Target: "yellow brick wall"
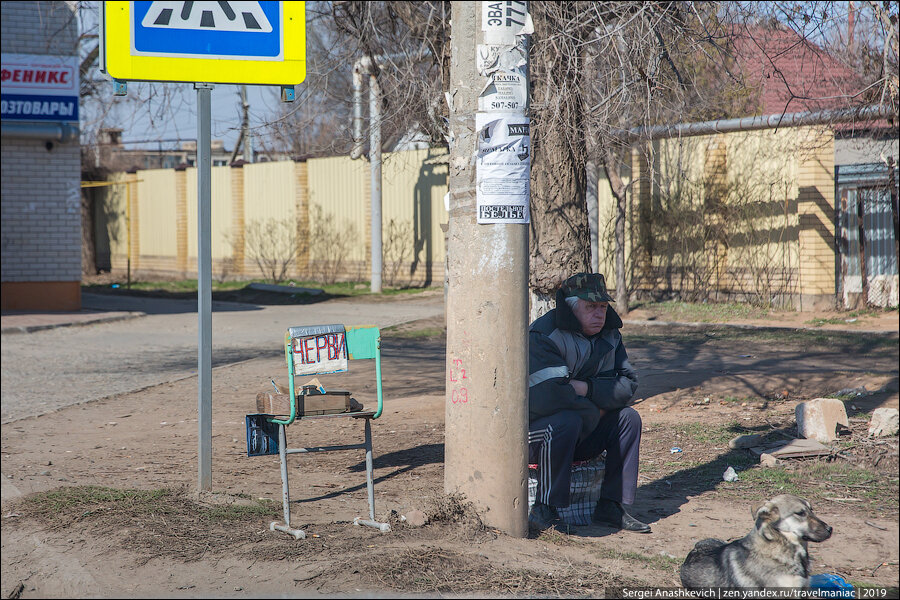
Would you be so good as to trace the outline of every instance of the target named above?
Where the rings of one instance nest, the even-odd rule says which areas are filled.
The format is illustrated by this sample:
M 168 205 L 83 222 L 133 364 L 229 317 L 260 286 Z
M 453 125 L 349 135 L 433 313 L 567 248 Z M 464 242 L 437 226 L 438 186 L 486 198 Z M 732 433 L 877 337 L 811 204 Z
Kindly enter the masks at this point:
M 309 186 L 308 165 L 306 161 L 294 163 L 295 191 L 295 209 L 297 228 L 297 244 L 296 275 L 301 278 L 308 278 L 310 254 L 309 249 L 310 230 L 309 215 Z
M 714 299 L 755 298 L 764 301 L 767 297 L 800 308 L 802 303 L 824 306 L 835 298 L 834 196 L 834 135 L 826 129 L 806 127 L 660 140 L 633 152 L 631 162 L 633 182 L 628 203 L 628 272 L 632 277 L 629 289 L 648 292 L 691 292 L 704 281 L 701 271 L 707 271 L 707 289 Z M 601 219 L 601 268 L 614 281 L 614 225 L 615 203 L 602 176 L 598 196 Z M 691 222 L 697 233 L 686 230 Z M 687 200 L 673 202 L 680 195 Z
M 241 276 L 246 272 L 245 255 L 245 218 L 244 169 L 241 163 L 231 166 L 231 212 L 232 218 L 230 239 L 231 243 L 230 269 L 233 276 Z
M 801 260 L 800 290 L 801 296 L 835 296 L 836 290 L 835 274 L 834 217 L 834 141 L 832 133 L 808 129 L 810 148 L 800 157 L 798 173 L 798 189 L 799 240 Z
M 187 176 L 185 168 L 179 168 L 175 170 L 175 197 L 176 213 L 175 224 L 176 246 L 176 262 L 175 271 L 180 276 L 186 276 L 188 272 L 187 253 L 188 255 L 188 230 L 187 187 Z

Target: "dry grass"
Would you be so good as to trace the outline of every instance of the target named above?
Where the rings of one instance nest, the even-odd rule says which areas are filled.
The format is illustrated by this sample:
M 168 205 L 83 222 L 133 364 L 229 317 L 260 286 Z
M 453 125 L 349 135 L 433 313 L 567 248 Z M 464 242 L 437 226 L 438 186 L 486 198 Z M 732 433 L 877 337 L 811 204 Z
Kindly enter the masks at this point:
M 185 561 L 195 561 L 210 553 L 222 553 L 261 538 L 268 521 L 277 514 L 278 506 L 235 496 L 230 503 L 207 503 L 199 501 L 184 489 L 124 490 L 95 486 L 73 486 L 31 495 L 19 502 L 13 509 L 21 518 L 39 521 L 49 530 L 81 530 L 96 535 L 128 536 L 128 547 L 139 555 L 138 562 L 144 563 L 156 557 L 165 557 Z
M 546 569 L 507 568 L 492 564 L 485 556 L 477 553 L 465 554 L 437 547 L 444 539 L 455 538 L 476 544 L 497 538 L 501 533 L 485 527 L 471 503 L 459 495 L 437 496 L 430 501 L 427 526 L 418 528 L 399 526 L 390 542 L 402 541 L 404 548 L 385 547 L 385 537 L 375 530 L 338 523 L 317 527 L 317 535 L 300 542 L 268 532 L 267 522 L 278 514 L 278 503 L 256 501 L 239 495 L 200 500 L 184 490 L 122 490 L 94 486 L 63 487 L 26 497 L 13 507 L 18 519 L 39 521 L 52 531 L 106 536 L 135 555 L 139 566 L 155 558 L 192 562 L 208 556 L 222 556 L 229 553 L 252 560 L 303 562 L 325 556 L 342 558 L 302 581 L 317 580 L 325 590 L 333 582 L 349 576 L 359 579 L 360 585 L 405 592 L 426 593 L 479 593 L 489 595 L 507 594 L 531 596 L 586 597 L 602 595 L 604 587 L 627 584 L 626 580 L 598 570 L 596 566 L 555 561 Z
M 414 550 L 400 550 L 388 552 L 377 561 L 373 561 L 360 569 L 365 579 L 373 579 L 386 588 L 416 593 L 446 593 L 461 594 L 474 593 L 507 594 L 530 597 L 602 597 L 606 587 L 628 585 L 627 580 L 599 570 L 595 565 L 558 562 L 547 570 L 517 569 L 494 566 L 486 557 L 475 554 L 463 554 L 439 548 L 428 547 Z

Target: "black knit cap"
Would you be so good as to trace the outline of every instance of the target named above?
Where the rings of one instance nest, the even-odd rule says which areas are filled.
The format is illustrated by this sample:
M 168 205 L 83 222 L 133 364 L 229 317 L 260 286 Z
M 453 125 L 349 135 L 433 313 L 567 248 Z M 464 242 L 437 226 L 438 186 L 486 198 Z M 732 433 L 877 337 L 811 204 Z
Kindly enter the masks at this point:
M 593 273 L 579 273 L 570 277 L 563 283 L 561 287 L 564 297 L 577 297 L 588 301 L 599 302 L 603 301 L 608 302 L 614 301 L 608 292 L 603 274 Z

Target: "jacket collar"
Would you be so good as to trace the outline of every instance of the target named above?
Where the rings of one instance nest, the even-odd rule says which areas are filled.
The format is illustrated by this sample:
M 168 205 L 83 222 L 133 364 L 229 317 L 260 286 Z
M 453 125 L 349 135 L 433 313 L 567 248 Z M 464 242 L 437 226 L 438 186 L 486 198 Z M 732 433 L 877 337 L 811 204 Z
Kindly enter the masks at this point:
M 574 313 L 566 302 L 562 290 L 558 290 L 556 294 L 556 300 L 555 323 L 557 328 L 574 332 L 581 333 L 581 325 Z M 602 330 L 597 335 L 602 335 L 609 330 L 620 329 L 623 325 L 623 321 L 610 304 L 607 310 L 606 321 Z

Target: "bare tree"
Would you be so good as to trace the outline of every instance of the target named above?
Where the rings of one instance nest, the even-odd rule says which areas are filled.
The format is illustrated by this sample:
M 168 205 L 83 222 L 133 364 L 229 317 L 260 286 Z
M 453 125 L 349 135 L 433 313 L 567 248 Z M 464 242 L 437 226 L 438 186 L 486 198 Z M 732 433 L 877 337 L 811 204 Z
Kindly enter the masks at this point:
M 129 131 L 139 130 L 151 132 L 165 128 L 175 121 L 173 117 L 178 113 L 194 110 L 189 84 L 137 82 L 128 82 L 128 95 L 119 99 L 112 96 L 112 83 L 100 72 L 99 57 L 99 5 L 99 1 L 80 1 L 75 4 L 79 26 L 80 86 L 80 122 L 83 166 L 97 168 L 102 161 L 104 146 L 107 142 L 100 134 L 101 130 L 114 127 Z M 185 139 L 193 139 L 196 135 L 190 132 Z M 118 165 L 127 169 L 134 165 Z
M 281 219 L 272 218 L 264 220 L 252 220 L 247 226 L 242 238 L 245 244 L 246 253 L 256 264 L 259 271 L 263 277 L 277 284 L 285 280 L 294 266 L 299 250 L 296 225 L 292 219 Z M 233 245 L 236 241 L 234 235 L 229 235 L 228 239 Z
M 617 206 L 615 226 L 616 290 L 619 309 L 627 312 L 629 295 L 625 257 L 626 215 L 631 206 L 631 186 L 643 184 L 621 178 L 635 159 L 653 168 L 653 147 L 628 132 L 643 126 L 758 114 L 762 106 L 762 84 L 736 60 L 745 52 L 757 52 L 766 74 L 785 84 L 784 112 L 817 105 L 855 106 L 874 101 L 898 108 L 897 54 L 897 3 L 868 1 L 851 3 L 783 1 L 764 3 L 724 2 L 577 2 L 534 1 L 530 6 L 536 24 L 531 53 L 533 139 L 531 281 L 534 302 L 545 301 L 566 275 L 590 268 L 585 166 L 591 159 L 604 167 Z M 304 156 L 343 153 L 350 151 L 351 67 L 357 59 L 368 56 L 376 66 L 383 97 L 383 137 L 385 149 L 415 132 L 436 144 L 447 143 L 447 97 L 449 70 L 450 2 L 436 0 L 420 2 L 388 1 L 308 2 L 308 77 L 294 105 L 287 105 L 255 136 L 271 146 Z M 817 89 L 815 74 L 800 81 L 780 67 L 784 53 L 802 49 L 812 66 L 825 64 L 829 56 L 841 56 L 849 71 L 859 77 L 840 77 L 838 94 Z M 639 206 L 632 264 L 652 264 L 654 257 L 652 210 Z M 178 96 L 151 86 L 142 97 L 141 113 L 158 119 L 178 101 Z M 794 32 L 787 46 L 773 47 L 774 32 Z M 94 122 L 104 122 L 106 113 L 100 110 Z
M 721 106 L 722 90 L 740 84 L 737 75 L 724 84 L 720 78 L 701 79 L 713 63 L 722 62 L 727 52 L 726 34 L 718 23 L 715 6 L 698 8 L 692 3 L 646 3 L 636 2 L 532 2 L 531 9 L 535 23 L 532 52 L 532 108 L 533 130 L 531 282 L 534 303 L 545 302 L 568 274 L 590 269 L 589 230 L 585 200 L 585 164 L 592 154 L 614 174 L 611 178 L 624 216 L 625 188 L 615 177 L 630 153 L 622 132 L 629 127 L 662 122 L 687 114 L 694 105 Z M 331 4 L 334 47 L 360 55 L 392 57 L 380 71 L 386 100 L 385 120 L 398 132 L 415 125 L 437 142 L 445 133 L 446 106 L 441 100 L 449 72 L 447 46 L 449 8 L 446 2 L 344 2 Z M 620 275 L 618 292 L 624 300 L 625 285 Z M 624 241 L 616 251 L 624 252 Z
M 382 114 L 383 148 L 388 149 L 402 139 L 418 133 L 435 143 L 444 144 L 446 108 L 442 93 L 449 73 L 449 2 L 307 2 L 307 77 L 293 106 L 284 106 L 279 116 L 267 124 L 272 140 L 282 148 L 302 156 L 316 156 L 348 153 L 352 143 L 349 125 L 352 106 L 351 81 L 352 67 L 357 59 L 368 56 L 376 66 L 383 99 Z

